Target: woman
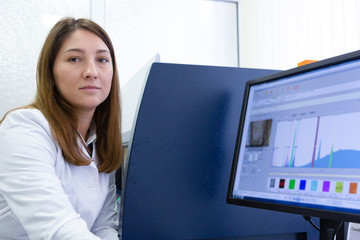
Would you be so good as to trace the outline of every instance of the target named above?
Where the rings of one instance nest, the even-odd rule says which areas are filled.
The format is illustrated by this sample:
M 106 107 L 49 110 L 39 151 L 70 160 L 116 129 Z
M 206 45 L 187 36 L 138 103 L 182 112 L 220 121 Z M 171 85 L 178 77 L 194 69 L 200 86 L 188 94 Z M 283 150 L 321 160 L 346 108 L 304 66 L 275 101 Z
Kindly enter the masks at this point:
M 119 83 L 113 46 L 106 32 L 94 22 L 84 19 L 63 18 L 53 27 L 46 40 L 39 57 L 37 69 L 37 93 L 34 101 L 31 105 L 8 112 L 0 123 L 0 239 L 87 239 L 118 239 L 118 216 L 116 205 L 114 176 L 122 161 L 120 117 Z

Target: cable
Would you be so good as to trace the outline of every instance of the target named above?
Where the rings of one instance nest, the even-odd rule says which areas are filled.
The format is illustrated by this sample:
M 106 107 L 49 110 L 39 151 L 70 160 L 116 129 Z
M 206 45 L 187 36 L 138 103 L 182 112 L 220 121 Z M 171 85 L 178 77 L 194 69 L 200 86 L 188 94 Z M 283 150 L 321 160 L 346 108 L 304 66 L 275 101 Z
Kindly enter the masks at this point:
M 310 216 L 303 216 L 303 218 L 311 224 L 316 230 L 320 231 L 320 228 L 314 224 L 314 221 L 313 223 Z M 341 221 L 339 225 L 335 231 L 334 232 L 332 238 L 332 239 L 336 240 L 335 239 L 337 233 L 344 223 L 344 221 Z
M 341 221 L 341 222 L 336 230 L 333 235 L 333 239 L 335 240 L 336 235 L 339 230 L 344 223 L 344 221 Z
M 320 228 L 313 223 L 315 222 L 312 221 L 310 216 L 303 216 L 305 220 L 309 222 L 316 230 L 320 231 Z M 339 226 L 338 230 L 340 228 Z M 338 231 L 337 229 L 336 233 Z

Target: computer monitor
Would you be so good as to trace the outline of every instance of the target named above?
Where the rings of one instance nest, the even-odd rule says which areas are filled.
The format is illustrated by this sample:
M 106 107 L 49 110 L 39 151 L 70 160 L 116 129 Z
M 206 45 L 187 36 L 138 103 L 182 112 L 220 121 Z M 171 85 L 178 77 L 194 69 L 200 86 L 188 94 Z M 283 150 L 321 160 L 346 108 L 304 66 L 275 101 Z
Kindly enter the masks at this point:
M 257 79 L 248 81 L 246 85 L 235 150 L 227 198 L 228 203 L 298 214 L 320 218 L 321 229 L 320 236 L 322 240 L 329 230 L 329 225 L 336 225 L 342 221 L 360 222 L 360 51 L 350 53 L 324 60 Z

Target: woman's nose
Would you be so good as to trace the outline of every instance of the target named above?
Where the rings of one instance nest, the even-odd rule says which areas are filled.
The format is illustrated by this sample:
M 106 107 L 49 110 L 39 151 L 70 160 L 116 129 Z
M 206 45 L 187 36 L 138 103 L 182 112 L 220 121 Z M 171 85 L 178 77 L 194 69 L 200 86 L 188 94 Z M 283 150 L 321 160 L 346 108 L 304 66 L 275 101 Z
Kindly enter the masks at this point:
M 96 67 L 96 64 L 92 61 L 87 61 L 86 63 L 85 61 L 84 70 L 84 78 L 87 79 L 95 79 L 99 76 L 98 75 Z

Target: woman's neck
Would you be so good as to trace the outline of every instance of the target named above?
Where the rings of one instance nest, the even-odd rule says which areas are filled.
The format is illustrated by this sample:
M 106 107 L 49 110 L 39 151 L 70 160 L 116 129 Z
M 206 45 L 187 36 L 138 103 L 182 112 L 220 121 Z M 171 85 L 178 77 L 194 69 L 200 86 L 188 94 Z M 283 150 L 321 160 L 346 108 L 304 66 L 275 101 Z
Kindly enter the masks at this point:
M 91 124 L 91 122 L 93 117 L 94 111 L 90 112 L 79 112 L 77 113 L 78 123 L 78 127 L 77 129 L 82 136 L 86 143 L 87 137 L 87 133 Z

